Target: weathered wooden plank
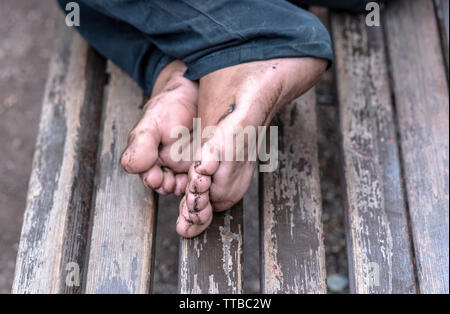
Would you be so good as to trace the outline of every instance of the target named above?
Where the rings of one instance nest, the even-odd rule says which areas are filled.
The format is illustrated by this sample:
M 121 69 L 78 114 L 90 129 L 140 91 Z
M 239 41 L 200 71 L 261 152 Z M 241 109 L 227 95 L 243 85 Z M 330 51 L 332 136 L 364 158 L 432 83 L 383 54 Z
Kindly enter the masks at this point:
M 120 166 L 119 162 L 122 151 L 126 145 L 128 134 L 141 115 L 140 107 L 144 102 L 144 95 L 135 82 L 114 65 L 109 62 L 110 79 L 102 118 L 101 143 L 99 151 L 96 179 L 92 226 L 89 248 L 89 257 L 85 293 L 148 293 L 151 289 L 151 283 L 153 268 L 153 255 L 156 215 L 156 205 L 153 192 L 145 189 L 138 176 L 127 174 Z
M 279 164 L 278 168 L 275 172 L 262 173 L 260 179 L 260 234 L 262 266 L 261 285 L 263 293 L 326 293 L 326 283 L 325 256 L 321 216 L 322 208 L 317 150 L 317 125 L 315 108 L 316 102 L 314 88 L 308 93 L 292 102 L 279 113 L 274 123 L 278 128 Z
M 84 266 L 84 259 L 95 170 L 98 131 L 100 123 L 102 90 L 104 85 L 105 61 L 90 49 L 82 39 L 62 22 L 58 26 L 59 33 L 56 37 L 55 53 L 50 61 L 49 74 L 44 96 L 39 131 L 30 182 L 20 244 L 18 252 L 15 276 L 12 293 L 76 293 L 80 291 L 78 277 Z
M 336 57 L 337 88 L 339 96 L 340 126 L 342 140 L 343 172 L 344 184 L 347 245 L 350 273 L 349 271 L 351 293 L 416 293 L 411 245 L 408 234 L 407 215 L 401 180 L 401 170 L 388 74 L 382 30 L 380 27 L 366 27 L 364 15 L 331 14 L 332 31 Z
M 441 39 L 447 66 L 447 73 L 449 66 L 449 0 L 435 0 L 435 4 L 439 23 L 441 31 Z
M 412 228 L 420 292 L 425 293 L 449 293 L 449 120 L 449 98 L 447 81 L 432 1 L 425 0 L 407 1 L 401 0 L 386 3 L 386 32 L 391 63 L 397 114 L 401 138 L 402 158 L 404 166 L 406 189 Z
M 181 239 L 180 248 L 179 277 L 179 289 L 180 293 L 193 294 L 210 293 L 208 294 L 229 293 L 235 294 L 242 293 L 243 271 L 243 202 L 241 201 L 230 210 L 219 213 L 214 213 L 214 217 L 212 223 L 204 233 L 193 239 Z

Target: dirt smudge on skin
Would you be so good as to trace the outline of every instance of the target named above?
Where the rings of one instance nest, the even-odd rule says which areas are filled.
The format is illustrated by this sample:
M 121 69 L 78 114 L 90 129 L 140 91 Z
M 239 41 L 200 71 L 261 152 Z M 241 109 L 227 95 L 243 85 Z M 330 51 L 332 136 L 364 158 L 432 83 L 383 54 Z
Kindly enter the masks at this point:
M 233 112 L 234 112 L 236 108 L 236 104 L 231 104 L 229 107 L 228 111 L 223 114 L 219 119 L 216 124 L 220 123 L 223 120 L 229 115 Z
M 196 194 L 194 200 L 194 212 L 198 212 L 199 211 L 198 208 L 198 200 L 200 196 L 201 195 Z

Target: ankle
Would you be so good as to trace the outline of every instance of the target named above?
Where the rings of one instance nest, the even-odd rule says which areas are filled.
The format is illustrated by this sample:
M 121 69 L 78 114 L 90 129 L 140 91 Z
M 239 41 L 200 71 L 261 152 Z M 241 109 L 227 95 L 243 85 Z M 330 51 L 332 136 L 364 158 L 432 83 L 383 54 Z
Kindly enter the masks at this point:
M 178 77 L 182 77 L 188 67 L 180 60 L 175 60 L 167 65 L 159 74 L 155 82 L 151 95 L 152 97 L 164 90 L 165 86 L 170 82 Z

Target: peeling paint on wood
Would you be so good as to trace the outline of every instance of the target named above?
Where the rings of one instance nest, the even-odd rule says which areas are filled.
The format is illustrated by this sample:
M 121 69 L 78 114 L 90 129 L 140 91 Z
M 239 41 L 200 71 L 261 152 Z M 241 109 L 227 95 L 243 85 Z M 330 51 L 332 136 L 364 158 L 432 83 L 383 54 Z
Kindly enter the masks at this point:
M 449 122 L 449 93 L 437 24 L 432 1 L 424 0 L 408 1 L 400 0 L 386 3 L 386 26 L 387 44 L 390 57 L 398 122 L 400 131 L 402 154 L 405 176 L 405 182 L 411 222 L 420 293 L 449 293 Z
M 128 174 L 120 167 L 120 155 L 126 145 L 127 135 L 141 115 L 140 107 L 144 100 L 144 96 L 142 92 L 132 79 L 111 63 L 107 63 L 110 77 L 103 114 L 103 122 L 101 134 L 101 144 L 99 149 L 95 196 L 90 241 L 89 256 L 85 293 L 147 293 L 151 291 L 151 286 L 154 240 L 156 217 L 155 199 L 153 192 L 145 189 L 138 176 Z
M 337 86 L 339 94 L 340 125 L 342 142 L 346 227 L 351 293 L 416 293 L 410 240 L 408 236 L 407 216 L 401 181 L 401 172 L 384 46 L 382 31 L 379 27 L 366 27 L 364 15 L 333 14 L 331 18 L 336 57 L 337 75 Z
M 435 0 L 436 12 L 432 1 L 422 0 L 410 1 L 398 0 L 386 4 L 386 36 L 394 85 L 395 107 L 391 101 L 382 28 L 366 28 L 363 16 L 332 14 L 332 24 L 335 43 L 344 167 L 347 238 L 349 253 L 351 291 L 359 293 L 415 293 L 449 293 L 449 200 L 448 85 L 435 12 L 444 20 L 440 30 L 446 31 L 444 54 L 448 61 L 448 10 L 442 11 L 441 5 L 448 6 L 448 1 Z M 114 65 L 109 64 L 110 81 L 101 118 L 105 62 L 76 34 L 66 27 L 61 18 L 55 54 L 51 59 L 30 183 L 13 287 L 13 293 L 135 293 L 150 293 L 153 269 L 156 208 L 154 193 L 145 189 L 137 176 L 128 175 L 120 168 L 119 159 L 129 131 L 138 119 L 144 96 L 134 82 Z M 262 290 L 266 293 L 326 293 L 325 259 L 321 218 L 321 201 L 316 142 L 317 133 L 314 89 L 285 108 L 275 121 L 279 128 L 279 170 L 261 175 L 260 195 Z M 242 201 L 230 211 L 215 214 L 212 226 L 196 239 L 181 239 L 178 289 L 183 293 L 242 293 L 243 244 Z M 84 275 L 80 286 L 66 286 L 67 264 L 76 262 Z M 401 156 L 398 151 L 393 108 L 399 122 Z M 415 286 L 412 247 L 414 247 L 419 288 Z M 406 200 L 402 188 L 400 159 L 404 164 Z M 410 213 L 413 246 L 408 234 L 406 207 Z M 98 133 L 102 119 L 100 143 Z
M 180 293 L 193 293 L 197 294 L 204 293 L 242 293 L 243 272 L 243 206 L 242 200 L 230 210 L 220 213 L 214 213 L 214 218 L 212 224 L 204 233 L 197 237 L 192 239 L 181 239 L 180 250 L 179 275 L 179 289 Z
M 80 293 L 80 286 L 66 286 L 66 279 L 68 275 L 66 267 L 69 263 L 77 263 L 79 268 L 83 269 L 95 168 L 95 158 L 100 120 L 102 91 L 104 83 L 105 61 L 90 49 L 81 37 L 65 26 L 62 17 L 60 17 L 55 49 L 55 55 L 51 58 L 48 78 L 43 101 L 39 131 L 30 182 L 20 244 L 17 258 L 15 278 L 12 293 Z
M 318 167 L 317 146 L 317 127 L 315 107 L 315 90 L 311 89 L 308 93 L 297 99 L 283 109 L 278 115 L 274 123 L 279 129 L 279 167 L 274 173 L 263 173 L 260 180 L 261 184 L 260 195 L 262 274 L 262 293 L 326 293 L 326 284 L 325 257 L 321 216 L 322 212 L 322 205 Z

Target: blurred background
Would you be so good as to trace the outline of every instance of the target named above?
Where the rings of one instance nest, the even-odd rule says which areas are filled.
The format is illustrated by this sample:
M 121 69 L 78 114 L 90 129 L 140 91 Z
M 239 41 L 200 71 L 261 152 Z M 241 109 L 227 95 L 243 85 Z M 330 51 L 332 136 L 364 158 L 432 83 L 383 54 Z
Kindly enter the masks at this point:
M 57 8 L 53 1 L 31 0 L 1 0 L 0 5 L 0 148 L 1 153 L 0 172 L 0 293 L 10 293 L 15 264 L 15 259 L 25 204 L 28 181 L 32 163 L 32 159 L 38 127 L 40 107 L 45 85 L 49 59 L 51 52 L 54 23 L 53 18 Z
M 49 59 L 52 50 L 55 25 L 54 16 L 59 13 L 55 0 L 0 0 L 0 144 L 2 156 L 0 164 L 0 293 L 10 293 L 14 273 L 15 263 L 30 172 L 38 127 L 41 106 L 46 80 Z M 329 71 L 317 86 L 319 127 L 319 149 L 323 202 L 323 215 L 327 260 L 328 288 L 331 293 L 348 293 L 347 267 L 342 210 L 340 195 L 340 183 L 337 122 L 337 109 L 333 83 L 332 71 Z M 175 293 L 177 289 L 178 255 L 179 240 L 173 225 L 177 215 L 178 201 L 175 197 L 161 197 L 160 206 L 166 210 L 158 215 L 158 228 L 166 237 L 157 239 L 156 249 L 159 253 L 155 262 L 154 290 L 158 293 Z M 244 244 L 249 257 L 245 259 L 244 273 L 248 275 L 245 281 L 245 293 L 259 292 L 259 254 L 257 210 L 257 176 L 245 199 L 245 223 Z M 314 8 L 313 12 L 319 16 L 327 24 L 326 10 Z

